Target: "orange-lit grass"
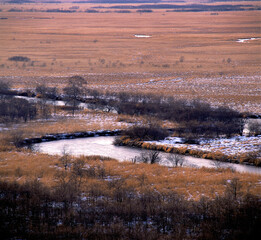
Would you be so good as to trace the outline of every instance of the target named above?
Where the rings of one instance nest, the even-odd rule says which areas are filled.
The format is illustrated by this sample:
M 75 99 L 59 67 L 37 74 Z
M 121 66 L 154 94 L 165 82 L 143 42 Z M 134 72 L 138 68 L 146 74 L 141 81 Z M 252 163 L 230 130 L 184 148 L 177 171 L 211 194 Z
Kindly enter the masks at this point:
M 36 179 L 40 179 L 41 182 L 47 185 L 51 186 L 53 185 L 54 175 L 56 171 L 54 167 L 58 162 L 58 157 L 54 156 L 49 156 L 45 154 L 35 153 L 29 151 L 23 150 L 22 151 L 0 152 L 0 175 L 3 180 L 13 181 L 15 180 L 22 183 L 28 180 Z
M 150 72 L 189 73 L 190 76 L 207 73 L 216 75 L 220 73 L 229 74 L 241 73 L 250 74 L 257 71 L 260 59 L 259 52 L 259 40 L 253 41 L 247 44 L 236 43 L 237 38 L 259 37 L 259 30 L 258 11 L 235 12 L 223 12 L 213 17 L 209 12 L 199 13 L 162 13 L 162 11 L 156 11 L 150 14 L 140 14 L 136 13 L 126 14 L 118 14 L 114 13 L 106 14 L 99 13 L 95 14 L 77 13 L 68 14 L 52 13 L 14 13 L 4 12 L 0 14 L 8 18 L 1 27 L 1 45 L 6 46 L 1 51 L 1 63 L 6 64 L 2 74 L 7 75 L 37 76 L 66 75 L 78 73 L 84 74 L 93 73 L 101 73 Z M 10 54 L 26 55 L 36 62 L 33 66 L 13 63 L 7 60 Z M 148 39 L 136 39 L 133 34 L 147 34 L 153 36 Z M 232 60 L 231 64 L 227 63 L 228 57 Z M 184 55 L 184 61 L 179 60 Z M 106 60 L 104 64 L 100 59 Z
M 40 76 L 54 76 L 75 74 L 102 73 L 153 72 L 184 73 L 194 77 L 203 74 L 218 74 L 222 72 L 226 74 L 244 73 L 250 74 L 257 71 L 260 58 L 258 52 L 260 41 L 258 40 L 245 44 L 236 43 L 237 38 L 258 37 L 259 28 L 258 17 L 259 13 L 254 11 L 241 13 L 235 12 L 224 12 L 212 17 L 209 13 L 163 13 L 158 11 L 153 13 L 141 15 L 137 13 L 125 14 L 94 14 L 76 13 L 68 14 L 46 13 L 10 13 L 4 12 L 0 14 L 8 18 L 1 27 L 1 44 L 6 47 L 1 50 L 1 62 L 7 66 L 1 70 L 1 75 Z M 20 63 L 14 63 L 7 60 L 10 54 L 26 55 L 34 61 L 40 61 L 33 65 Z M 136 39 L 133 34 L 148 34 L 153 37 L 147 39 Z M 231 64 L 226 62 L 228 58 L 232 60 Z M 241 34 L 235 26 L 240 26 Z M 179 60 L 184 55 L 184 61 Z M 101 62 L 101 58 L 105 60 L 105 63 Z M 47 66 L 42 66 L 43 62 Z M 168 67 L 163 65 L 168 63 Z M 20 18 L 16 18 L 18 14 Z
M 248 191 L 254 194 L 261 195 L 261 188 L 259 182 L 261 178 L 260 176 L 251 174 L 245 174 L 229 171 L 231 170 L 221 170 L 202 168 L 203 169 L 183 168 L 169 168 L 164 166 L 144 164 L 120 163 L 113 161 L 104 161 L 102 164 L 109 174 L 119 176 L 124 179 L 125 179 L 124 186 L 130 186 L 139 191 L 144 191 L 149 188 L 154 189 L 160 192 L 164 192 L 175 191 L 182 194 L 187 197 L 191 197 L 195 199 L 199 199 L 203 195 L 210 197 L 213 197 L 218 194 L 223 194 L 228 180 L 235 178 L 238 178 L 242 184 L 242 192 L 246 193 Z
M 71 133 L 85 131 L 107 130 L 124 129 L 128 127 L 130 123 L 126 123 L 126 117 L 124 120 L 120 119 L 118 115 L 111 113 L 91 111 L 81 111 L 80 114 L 73 117 L 69 114 L 68 116 L 58 116 L 47 120 L 41 119 L 25 123 L 21 122 L 17 124 L 8 124 L 9 130 L 4 131 L 0 132 L 0 141 L 5 142 L 12 132 L 23 131 L 23 136 L 28 138 L 33 137 L 39 137 L 47 134 L 66 133 Z M 132 121 L 135 121 L 136 117 L 132 117 Z
M 222 170 L 202 168 L 203 169 L 183 168 L 170 168 L 158 165 L 142 164 L 135 164 L 128 162 L 119 162 L 115 160 L 105 160 L 97 156 L 95 157 L 80 157 L 90 167 L 97 167 L 104 168 L 106 175 L 105 179 L 84 177 L 82 181 L 82 190 L 90 189 L 98 186 L 101 191 L 110 192 L 107 177 L 112 178 L 121 179 L 122 183 L 120 187 L 129 189 L 130 188 L 141 193 L 149 189 L 153 189 L 162 193 L 175 192 L 182 194 L 187 198 L 192 198 L 197 200 L 202 196 L 206 196 L 211 198 L 224 193 L 228 181 L 237 177 L 242 185 L 241 193 L 245 193 L 249 192 L 261 197 L 260 175 L 232 172 L 229 170 Z M 38 178 L 40 182 L 51 187 L 55 186 L 57 182 L 57 172 L 65 171 L 59 160 L 59 156 L 54 156 L 26 151 L 14 151 L 10 152 L 0 152 L 0 175 L 2 180 L 13 181 L 15 180 L 21 183 L 27 180 Z M 72 162 L 76 160 L 72 158 Z M 68 174 L 71 171 L 67 170 Z
M 224 104 L 229 105 L 241 111 L 251 111 L 260 113 L 260 101 L 257 96 L 260 96 L 260 39 L 244 43 L 236 43 L 237 38 L 260 38 L 260 24 L 259 11 L 227 12 L 221 12 L 217 15 L 212 15 L 208 12 L 192 13 L 169 13 L 158 11 L 148 14 L 139 14 L 134 12 L 129 14 L 121 14 L 113 13 L 107 14 L 99 13 L 95 14 L 79 13 L 64 14 L 58 13 L 13 13 L 2 11 L 0 16 L 9 18 L 1 20 L 0 31 L 0 45 L 5 47 L 0 48 L 0 76 L 7 77 L 9 82 L 13 83 L 13 87 L 35 87 L 38 83 L 43 83 L 60 88 L 64 87 L 68 76 L 78 74 L 84 76 L 87 81 L 89 87 L 101 90 L 116 91 L 146 92 L 164 95 L 172 95 L 188 99 L 198 98 L 217 104 Z M 33 67 L 28 63 L 15 63 L 6 59 L 15 55 L 27 56 L 35 62 Z M 147 34 L 153 37 L 146 39 L 134 38 L 134 34 Z M 168 80 L 180 78 L 172 83 Z M 232 76 L 233 81 L 225 77 Z M 237 76 L 243 78 L 238 81 Z

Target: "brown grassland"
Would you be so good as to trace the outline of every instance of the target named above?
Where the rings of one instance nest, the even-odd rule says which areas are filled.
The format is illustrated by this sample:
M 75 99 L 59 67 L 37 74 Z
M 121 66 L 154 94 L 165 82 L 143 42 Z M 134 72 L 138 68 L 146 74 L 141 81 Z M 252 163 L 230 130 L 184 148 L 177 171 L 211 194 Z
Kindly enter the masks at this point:
M 120 162 L 113 160 L 103 160 L 99 157 L 81 157 L 85 164 L 92 168 L 102 169 L 105 176 L 96 178 L 85 176 L 82 180 L 82 191 L 89 189 L 92 185 L 97 187 L 101 190 L 107 191 L 106 189 L 108 178 L 115 179 L 120 179 L 126 188 L 132 188 L 139 192 L 147 191 L 149 189 L 153 191 L 157 190 L 162 193 L 173 191 L 186 197 L 184 198 L 198 200 L 203 196 L 209 197 L 210 199 L 214 198 L 218 195 L 222 195 L 228 182 L 233 178 L 237 178 L 242 185 L 241 192 L 243 194 L 250 193 L 260 197 L 261 189 L 260 182 L 261 180 L 260 175 L 232 172 L 230 170 L 210 169 L 205 168 L 199 169 L 176 167 L 178 168 L 169 168 L 157 165 L 143 164 L 135 164 L 128 162 Z M 29 151 L 20 151 L 16 152 L 0 152 L 0 170 L 1 180 L 14 181 L 21 183 L 35 179 L 50 187 L 54 187 L 57 183 L 56 177 L 58 173 L 65 171 L 58 156 L 53 156 L 37 153 L 33 153 Z
M 87 175 L 83 178 L 82 183 L 83 192 L 87 189 L 99 186 L 99 190 L 104 191 L 108 191 L 106 178 L 121 179 L 126 187 L 134 188 L 137 191 L 141 192 L 149 189 L 154 191 L 156 190 L 162 193 L 170 191 L 174 191 L 189 199 L 199 200 L 203 196 L 213 198 L 218 195 L 222 195 L 228 183 L 231 179 L 238 179 L 242 185 L 240 192 L 244 194 L 249 193 L 259 196 L 261 192 L 260 183 L 261 179 L 260 175 L 234 172 L 234 171 L 217 168 L 211 169 L 206 168 L 198 169 L 180 167 L 170 168 L 158 165 L 146 164 L 135 164 L 128 162 L 120 162 L 113 160 L 104 160 L 100 157 L 80 157 L 79 159 L 83 160 L 86 166 L 104 170 L 106 176 L 96 179 Z M 0 137 L 0 175 L 2 181 L 16 181 L 20 183 L 37 179 L 42 183 L 53 188 L 57 183 L 57 174 L 65 171 L 60 156 L 53 156 L 39 153 L 29 150 L 15 148 L 12 143 L 16 137 L 22 134 L 22 138 L 29 137 L 38 137 L 46 134 L 85 131 L 104 129 L 126 128 L 133 121 L 146 121 L 146 119 L 131 119 L 124 115 L 119 117 L 107 114 L 94 112 L 85 113 L 85 118 L 79 119 L 76 114 L 75 118 L 71 117 L 45 121 L 32 121 L 28 123 L 20 123 L 9 125 L 9 129 L 1 132 Z M 78 159 L 71 156 L 69 161 L 74 162 Z
M 151 92 L 159 94 L 170 95 L 188 99 L 197 98 L 216 104 L 225 104 L 241 111 L 249 111 L 260 113 L 260 62 L 261 58 L 260 49 L 260 11 L 222 12 L 212 16 L 210 12 L 179 13 L 162 10 L 156 10 L 151 13 L 87 13 L 83 12 L 67 13 L 23 12 L 7 12 L 12 7 L 8 5 L 2 5 L 0 28 L 0 75 L 2 79 L 9 81 L 16 87 L 29 88 L 41 83 L 63 87 L 68 76 L 77 74 L 84 76 L 88 83 L 90 88 L 112 91 Z M 29 62 L 14 62 L 7 59 L 13 56 L 26 56 L 32 60 Z M 40 4 L 35 7 L 46 9 L 55 8 L 53 4 L 45 5 Z M 143 34 L 151 36 L 150 38 L 136 38 L 135 34 Z M 242 43 L 236 41 L 245 38 L 258 38 Z M 93 5 L 81 5 L 82 10 L 87 9 Z M 28 4 L 22 5 L 23 9 L 34 7 Z
M 22 6 L 18 5 L 1 5 L 0 20 L 0 80 L 9 81 L 14 88 L 34 88 L 38 84 L 42 83 L 62 89 L 71 75 L 81 75 L 87 80 L 89 88 L 107 91 L 122 91 L 152 93 L 189 99 L 201 99 L 217 105 L 225 104 L 243 112 L 248 111 L 261 114 L 261 95 L 260 72 L 261 52 L 260 11 L 224 12 L 214 15 L 209 12 L 186 13 L 168 12 L 164 10 L 156 10 L 151 13 L 87 13 L 7 12 L 12 7 L 53 9 L 53 5 L 33 5 L 27 4 Z M 175 191 L 190 199 L 199 200 L 201 196 L 213 197 L 223 194 L 227 181 L 237 177 L 242 184 L 241 192 L 249 192 L 261 198 L 261 175 L 237 173 L 230 170 L 211 169 L 169 168 L 157 165 L 124 163 L 120 163 L 114 160 L 102 160 L 98 157 L 80 157 L 86 164 L 104 169 L 106 176 L 122 179 L 125 185 L 140 191 L 154 189 L 162 192 Z M 51 187 L 55 185 L 57 172 L 64 171 L 58 156 L 50 156 L 26 150 L 17 149 L 10 145 L 11 129 L 22 130 L 27 138 L 57 132 L 70 132 L 105 129 L 125 128 L 133 121 L 147 121 L 139 118 L 128 120 L 129 116 L 116 116 L 110 113 L 103 113 L 90 111 L 74 118 L 63 117 L 45 121 L 35 121 L 24 124 L 10 124 L 9 130 L 0 132 L 0 179 L 22 183 L 34 178 Z M 85 177 L 82 181 L 85 189 L 98 186 L 100 190 L 108 191 L 106 179 Z M 7 59 L 13 56 L 24 56 L 30 58 L 30 62 L 15 62 Z M 245 38 L 257 38 L 242 44 L 236 41 Z M 148 38 L 136 38 L 137 34 L 152 36 Z M 81 9 L 87 8 L 91 5 L 81 5 Z M 68 3 L 65 8 L 73 5 Z

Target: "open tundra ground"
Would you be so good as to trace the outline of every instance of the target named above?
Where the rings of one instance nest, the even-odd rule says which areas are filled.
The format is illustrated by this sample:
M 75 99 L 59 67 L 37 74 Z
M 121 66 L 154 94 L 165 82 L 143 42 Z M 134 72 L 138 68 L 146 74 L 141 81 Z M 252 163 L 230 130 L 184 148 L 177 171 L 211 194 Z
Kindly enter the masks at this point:
M 260 49 L 261 38 L 260 31 L 260 11 L 244 11 L 218 12 L 217 16 L 208 12 L 169 12 L 157 9 L 150 13 L 139 13 L 135 12 L 127 13 L 88 13 L 84 12 L 66 13 L 24 12 L 9 12 L 10 5 L 1 5 L 0 20 L 0 73 L 1 79 L 11 82 L 16 88 L 33 87 L 40 83 L 61 87 L 65 84 L 67 77 L 77 74 L 83 76 L 88 82 L 90 88 L 111 91 L 149 92 L 164 95 L 169 95 L 187 99 L 201 99 L 216 105 L 224 104 L 240 111 L 261 112 L 260 62 L 261 58 Z M 7 60 L 14 56 L 22 56 L 30 58 L 25 62 Z M 17 7 L 27 9 L 34 6 L 28 5 L 17 5 Z M 49 4 L 45 6 L 42 8 L 50 8 Z M 136 37 L 144 35 L 151 37 Z M 243 41 L 237 39 L 250 39 Z

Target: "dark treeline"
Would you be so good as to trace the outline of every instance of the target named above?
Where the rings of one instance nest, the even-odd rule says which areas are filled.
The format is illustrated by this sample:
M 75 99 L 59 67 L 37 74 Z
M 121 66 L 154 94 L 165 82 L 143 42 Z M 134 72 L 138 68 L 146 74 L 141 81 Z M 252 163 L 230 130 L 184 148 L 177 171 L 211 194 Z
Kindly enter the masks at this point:
M 92 0 L 86 1 L 82 0 L 84 1 L 73 1 L 73 3 L 79 3 L 77 4 L 84 3 L 102 3 L 111 4 L 120 3 L 124 4 L 135 3 L 157 3 L 161 1 L 159 0 Z M 177 2 L 185 2 L 183 1 L 174 1 Z
M 234 179 L 227 186 L 225 194 L 217 197 L 213 200 L 204 197 L 197 201 L 187 200 L 174 192 L 162 193 L 148 189 L 138 193 L 124 185 L 121 179 L 107 182 L 109 191 L 105 191 L 97 184 L 93 186 L 82 196 L 73 183 L 60 183 L 52 190 L 40 184 L 37 180 L 23 184 L 0 182 L 0 229 L 1 239 L 100 239 L 148 239 L 152 240 L 169 239 L 196 239 L 213 240 L 217 239 L 228 240 L 256 239 L 260 236 L 261 204 L 260 199 L 252 195 L 240 195 L 238 179 Z
M 230 136 L 233 134 L 241 134 L 243 125 L 242 119 L 240 113 L 226 107 L 213 107 L 208 103 L 196 100 L 191 101 L 176 99 L 173 97 L 163 97 L 150 94 L 117 93 L 113 93 L 102 94 L 94 90 L 89 90 L 89 94 L 96 100 L 96 104 L 106 106 L 104 107 L 115 109 L 119 114 L 138 115 L 144 115 L 163 120 L 171 120 L 179 123 L 181 127 L 174 129 L 179 135 L 186 134 L 186 135 L 190 134 L 196 136 L 202 135 L 209 136 L 216 136 L 225 135 Z
M 19 120 L 22 120 L 26 122 L 27 120 L 31 120 L 35 118 L 37 114 L 37 109 L 35 104 L 31 103 L 24 99 L 14 98 L 3 98 L 5 99 L 0 99 L 0 122 L 7 122 Z
M 65 100 L 67 105 L 66 107 L 71 110 L 74 116 L 80 102 L 84 102 L 88 103 L 95 108 L 104 108 L 108 111 L 115 110 L 120 114 L 135 115 L 142 115 L 153 119 L 168 120 L 179 123 L 179 127 L 173 129 L 177 135 L 181 136 L 194 138 L 199 137 L 218 137 L 222 135 L 230 136 L 234 134 L 241 134 L 243 129 L 243 121 L 240 113 L 226 107 L 213 107 L 208 103 L 197 100 L 183 100 L 172 97 L 166 97 L 153 94 L 143 94 L 119 92 L 115 93 L 109 92 L 104 93 L 96 90 L 87 89 L 87 82 L 80 76 L 71 76 L 61 96 L 56 87 L 48 87 L 43 84 L 37 86 L 34 95 L 43 100 L 38 103 L 38 113 L 46 119 L 50 114 L 50 107 L 47 102 L 48 99 L 53 101 L 58 100 Z M 34 105 L 23 100 L 14 99 L 10 100 L 1 100 L 1 116 L 10 116 L 11 119 L 21 118 L 21 112 L 25 112 L 22 118 L 25 120 L 35 117 Z M 0 94 L 7 95 L 13 95 L 14 93 L 7 82 L 0 81 Z M 55 104 L 54 109 L 55 112 Z
M 235 4 L 236 5 L 228 4 L 213 5 L 201 4 L 186 4 L 182 5 L 168 4 L 148 4 L 144 5 L 119 5 L 111 6 L 107 7 L 108 8 L 121 9 L 171 9 L 174 11 L 233 11 L 254 10 L 258 10 L 261 8 L 260 7 L 253 5 L 247 4 L 249 5 Z M 99 8 L 106 8 L 106 7 L 96 7 Z

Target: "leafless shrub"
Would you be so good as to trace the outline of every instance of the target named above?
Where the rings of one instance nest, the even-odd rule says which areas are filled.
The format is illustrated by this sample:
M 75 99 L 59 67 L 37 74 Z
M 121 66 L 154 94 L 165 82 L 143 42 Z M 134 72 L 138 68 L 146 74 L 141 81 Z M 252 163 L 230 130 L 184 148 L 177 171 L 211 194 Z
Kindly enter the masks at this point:
M 255 135 L 260 135 L 261 133 L 261 121 L 257 119 L 253 120 L 251 120 L 248 124 L 248 129 L 249 127 L 250 134 Z
M 185 159 L 183 155 L 175 154 L 169 154 L 167 158 L 167 159 L 173 167 L 177 167 L 179 164 L 179 166 L 183 166 Z
M 63 166 L 66 171 L 71 165 L 71 158 L 70 153 L 68 149 L 68 146 L 65 145 L 62 150 L 62 155 L 59 160 Z
M 22 142 L 24 139 L 24 132 L 21 130 L 14 130 L 16 131 L 12 131 L 9 136 L 9 140 L 15 147 L 19 148 L 23 146 Z
M 225 167 L 225 165 L 224 167 L 225 163 L 221 161 L 214 161 L 214 160 L 211 162 L 212 166 L 213 166 L 217 169 L 224 169 Z
M 232 197 L 231 198 L 236 200 L 242 193 L 241 192 L 242 185 L 239 180 L 238 178 L 234 178 L 232 179 L 227 183 L 227 187 L 225 193 L 228 197 Z
M 130 161 L 134 164 L 138 162 L 139 162 L 139 158 L 140 157 L 136 156 L 135 157 L 130 159 Z M 114 143 L 116 146 L 117 144 L 116 142 L 116 144 Z
M 151 151 L 147 152 L 143 152 L 139 155 L 141 156 L 135 157 L 135 161 L 138 162 L 153 164 L 158 163 L 161 161 L 161 156 L 160 156 L 158 151 Z

